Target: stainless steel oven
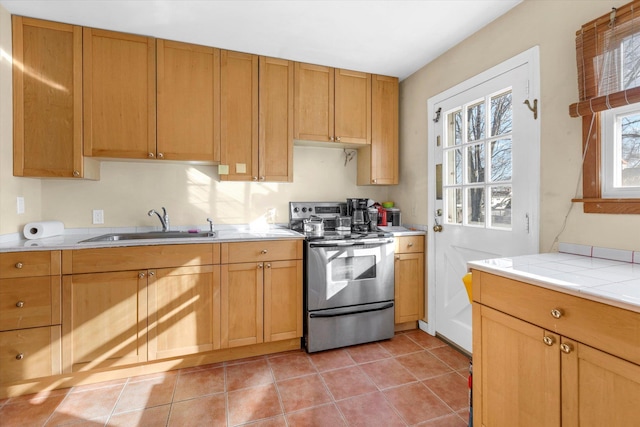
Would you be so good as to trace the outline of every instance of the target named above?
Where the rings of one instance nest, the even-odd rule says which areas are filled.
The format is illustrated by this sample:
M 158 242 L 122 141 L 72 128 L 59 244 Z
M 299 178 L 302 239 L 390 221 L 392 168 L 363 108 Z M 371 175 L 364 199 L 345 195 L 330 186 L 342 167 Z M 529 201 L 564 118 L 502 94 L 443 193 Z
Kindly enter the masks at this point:
M 290 225 L 292 229 L 300 229 L 301 217 L 324 216 L 326 228 L 321 235 L 307 233 L 305 243 L 304 268 L 304 342 L 307 352 L 313 352 L 391 338 L 394 333 L 394 240 L 391 234 L 378 231 L 363 232 L 341 231 L 333 229 L 331 224 L 340 222 L 331 220 L 343 213 L 344 203 L 306 203 L 290 203 Z
M 394 333 L 394 247 L 393 238 L 368 239 L 306 242 L 306 275 L 305 284 L 306 296 L 305 343 L 307 351 L 311 352 L 391 338 Z

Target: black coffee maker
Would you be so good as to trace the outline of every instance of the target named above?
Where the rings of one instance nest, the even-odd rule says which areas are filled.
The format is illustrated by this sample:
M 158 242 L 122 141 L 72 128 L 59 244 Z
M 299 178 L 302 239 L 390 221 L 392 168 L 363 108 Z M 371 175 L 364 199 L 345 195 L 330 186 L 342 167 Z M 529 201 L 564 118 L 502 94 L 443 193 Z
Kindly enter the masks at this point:
M 371 230 L 371 224 L 372 224 L 368 209 L 368 199 L 364 198 L 349 198 L 347 201 L 347 215 L 351 217 L 352 232 L 367 232 Z

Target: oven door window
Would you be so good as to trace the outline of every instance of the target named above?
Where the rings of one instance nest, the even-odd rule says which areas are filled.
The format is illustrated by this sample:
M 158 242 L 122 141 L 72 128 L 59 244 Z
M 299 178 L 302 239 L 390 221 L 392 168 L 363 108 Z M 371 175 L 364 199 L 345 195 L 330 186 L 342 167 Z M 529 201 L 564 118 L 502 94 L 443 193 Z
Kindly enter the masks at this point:
M 360 280 L 371 279 L 375 279 L 376 275 L 376 257 L 373 255 L 368 255 L 366 256 L 353 256 L 336 258 L 331 261 L 330 266 L 331 282 L 339 282 Z

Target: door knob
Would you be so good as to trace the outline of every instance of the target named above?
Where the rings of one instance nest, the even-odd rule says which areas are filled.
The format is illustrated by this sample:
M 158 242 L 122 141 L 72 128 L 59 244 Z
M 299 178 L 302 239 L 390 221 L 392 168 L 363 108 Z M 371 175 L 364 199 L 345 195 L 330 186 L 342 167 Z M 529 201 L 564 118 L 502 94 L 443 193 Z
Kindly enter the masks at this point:
M 434 232 L 442 232 L 443 228 L 438 222 L 437 219 L 434 218 L 435 222 L 435 225 L 433 227 Z

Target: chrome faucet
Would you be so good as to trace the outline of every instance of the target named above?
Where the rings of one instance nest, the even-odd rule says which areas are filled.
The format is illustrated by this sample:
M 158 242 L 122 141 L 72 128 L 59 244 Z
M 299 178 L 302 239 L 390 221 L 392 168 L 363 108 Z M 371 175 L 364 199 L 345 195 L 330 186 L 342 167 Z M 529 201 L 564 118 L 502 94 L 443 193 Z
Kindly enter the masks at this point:
M 210 218 L 205 219 L 209 222 L 210 229 L 210 233 L 213 234 L 214 232 L 214 227 L 213 220 Z
M 151 209 L 148 213 L 149 216 L 153 216 L 153 213 L 157 215 L 161 223 L 162 227 L 162 231 L 165 232 L 169 231 L 170 224 L 169 221 L 169 217 L 165 207 L 162 207 L 163 215 L 162 215 L 158 212 L 153 209 Z

